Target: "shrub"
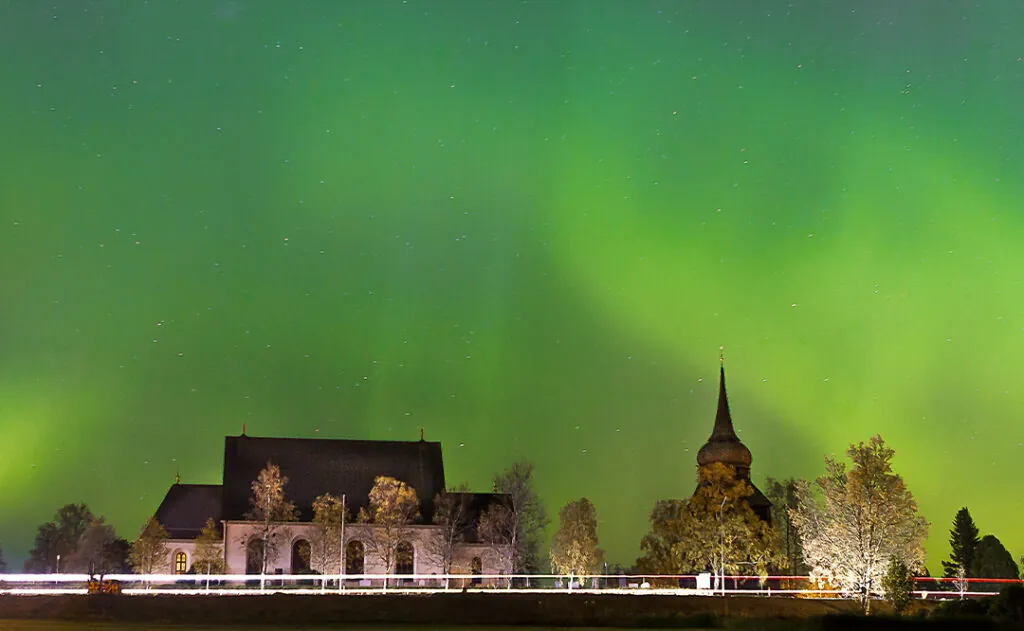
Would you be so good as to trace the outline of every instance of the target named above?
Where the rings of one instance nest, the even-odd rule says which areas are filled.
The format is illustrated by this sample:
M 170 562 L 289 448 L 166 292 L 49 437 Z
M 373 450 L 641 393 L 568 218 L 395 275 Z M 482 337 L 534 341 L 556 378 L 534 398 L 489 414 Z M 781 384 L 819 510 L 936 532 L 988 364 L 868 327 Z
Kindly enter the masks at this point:
M 883 579 L 883 588 L 886 600 L 896 615 L 901 615 L 910 603 L 914 584 L 913 578 L 909 569 L 903 561 L 894 557 L 890 557 L 888 569 Z
M 989 604 L 989 615 L 999 622 L 1017 625 L 1024 624 L 1024 586 L 1017 584 L 1011 584 L 1003 588 L 998 595 L 992 598 Z

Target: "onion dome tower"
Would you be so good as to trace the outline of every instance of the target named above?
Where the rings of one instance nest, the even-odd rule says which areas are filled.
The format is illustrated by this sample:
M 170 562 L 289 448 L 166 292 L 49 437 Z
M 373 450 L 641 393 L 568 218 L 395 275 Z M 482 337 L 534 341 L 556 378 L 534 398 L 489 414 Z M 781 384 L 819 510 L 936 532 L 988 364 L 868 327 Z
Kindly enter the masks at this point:
M 698 466 L 705 466 L 711 463 L 718 462 L 736 467 L 737 477 L 749 480 L 749 472 L 752 461 L 752 456 L 749 450 L 739 439 L 734 429 L 729 407 L 725 380 L 724 365 L 724 354 L 720 354 L 720 377 L 718 406 L 712 433 L 707 442 L 700 449 L 697 456 Z
M 702 467 L 717 462 L 735 467 L 737 478 L 746 480 L 754 488 L 754 494 L 747 498 L 747 502 L 762 519 L 770 522 L 770 512 L 772 504 L 750 480 L 750 469 L 752 461 L 752 453 L 739 439 L 734 429 L 728 402 L 724 369 L 724 354 L 720 347 L 720 377 L 718 405 L 713 430 L 708 440 L 699 450 L 697 456 L 698 467 Z

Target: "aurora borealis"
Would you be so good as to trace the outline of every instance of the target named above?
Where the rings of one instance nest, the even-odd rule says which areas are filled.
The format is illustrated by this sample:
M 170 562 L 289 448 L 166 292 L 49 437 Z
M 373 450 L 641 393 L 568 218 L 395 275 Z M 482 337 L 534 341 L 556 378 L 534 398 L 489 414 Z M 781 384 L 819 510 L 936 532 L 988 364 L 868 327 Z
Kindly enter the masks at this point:
M 224 434 L 279 436 L 417 440 L 420 430 L 443 443 L 448 481 L 485 489 L 494 473 L 519 456 L 533 460 L 549 515 L 580 495 L 594 501 L 609 561 L 632 564 L 654 500 L 690 494 L 697 450 L 710 432 L 715 410 L 719 345 L 724 345 L 733 419 L 754 457 L 752 478 L 819 475 L 823 457 L 879 432 L 896 451 L 895 464 L 932 523 L 928 563 L 935 574 L 955 511 L 966 504 L 983 532 L 997 535 L 1015 556 L 1024 553 L 1024 503 L 1016 486 L 1024 445 L 1024 246 L 1024 123 L 1024 6 L 1018 2 L 844 1 L 391 1 L 356 2 L 0 0 L 0 290 L 0 540 L 9 563 L 19 567 L 37 527 L 65 502 L 85 501 L 132 539 L 180 471 L 183 482 L 219 483 Z

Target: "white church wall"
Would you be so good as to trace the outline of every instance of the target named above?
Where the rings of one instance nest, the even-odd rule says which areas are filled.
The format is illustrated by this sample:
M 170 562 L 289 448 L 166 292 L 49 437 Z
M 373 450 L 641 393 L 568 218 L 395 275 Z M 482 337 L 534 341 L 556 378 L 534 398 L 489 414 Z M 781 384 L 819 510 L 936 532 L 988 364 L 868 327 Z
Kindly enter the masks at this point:
M 275 527 L 276 550 L 272 552 L 268 561 L 267 574 L 282 573 L 286 574 L 295 573 L 292 564 L 292 548 L 295 542 L 303 539 L 315 545 L 318 533 L 315 525 L 309 522 L 288 522 Z M 413 525 L 405 527 L 405 539 L 413 546 L 413 574 L 442 574 L 442 565 L 435 552 L 436 547 L 434 543 L 440 535 L 440 528 L 432 525 Z M 226 562 L 229 573 L 244 574 L 246 570 L 246 546 L 251 538 L 260 534 L 262 530 L 262 524 L 250 522 L 226 522 L 225 527 Z M 374 548 L 372 526 L 367 524 L 347 524 L 345 535 L 347 553 L 349 542 L 360 541 L 364 549 L 362 574 L 383 574 L 385 570 L 384 563 Z M 322 568 L 315 552 L 311 568 L 318 573 L 325 570 L 329 575 L 338 573 L 340 562 L 332 559 Z M 397 568 L 393 568 L 391 573 L 396 573 Z
M 454 548 L 452 573 L 466 575 L 466 579 L 453 587 L 472 586 L 472 574 L 495 575 L 510 573 L 507 546 L 461 543 Z M 296 569 L 292 567 L 292 551 L 295 543 L 303 539 L 312 544 L 316 541 L 318 533 L 316 526 L 308 522 L 288 522 L 275 526 L 274 535 L 277 545 L 268 562 L 267 574 L 294 574 Z M 431 525 L 412 525 L 405 528 L 405 538 L 413 547 L 413 575 L 442 575 L 443 571 L 437 543 L 441 535 L 441 528 Z M 251 538 L 262 532 L 262 524 L 250 522 L 225 522 L 224 527 L 224 544 L 227 572 L 231 574 L 246 574 L 246 545 Z M 347 524 L 345 534 L 346 542 L 360 541 L 364 548 L 362 574 L 384 574 L 384 563 L 374 549 L 372 524 Z M 180 552 L 186 555 L 185 571 L 191 568 L 195 551 L 195 541 L 191 539 L 174 539 L 166 541 L 167 557 L 166 572 L 175 573 L 175 558 Z M 340 559 L 330 559 L 323 569 L 314 555 L 311 561 L 313 571 L 317 573 L 338 574 Z M 502 579 L 481 579 L 476 584 L 487 585 L 502 584 Z M 433 583 L 431 578 L 413 580 L 426 585 Z M 391 574 L 398 573 L 395 567 Z M 479 570 L 475 561 L 479 560 Z
M 167 551 L 166 567 L 162 570 L 167 573 L 186 573 L 191 566 L 195 547 L 195 541 L 191 539 L 168 539 L 165 543 L 165 547 Z M 186 555 L 184 571 L 180 571 L 175 562 L 179 553 L 183 553 Z

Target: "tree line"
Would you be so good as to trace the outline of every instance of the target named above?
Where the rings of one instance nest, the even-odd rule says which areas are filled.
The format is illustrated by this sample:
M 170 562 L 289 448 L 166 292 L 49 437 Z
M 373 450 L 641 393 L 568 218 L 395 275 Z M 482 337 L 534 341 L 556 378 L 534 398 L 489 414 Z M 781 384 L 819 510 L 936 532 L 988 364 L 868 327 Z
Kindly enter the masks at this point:
M 845 454 L 849 462 L 826 456 L 823 474 L 812 481 L 767 479 L 766 495 L 773 504 L 771 525 L 758 518 L 745 500 L 755 492 L 748 482 L 737 477 L 732 467 L 716 463 L 699 469 L 697 491 L 688 499 L 658 501 L 650 515 L 651 531 L 643 537 L 637 570 L 650 574 L 689 574 L 707 571 L 720 575 L 786 575 L 793 578 L 807 576 L 819 585 L 858 597 L 866 611 L 870 611 L 872 597 L 885 596 L 897 611 L 908 604 L 915 577 L 928 577 L 923 546 L 930 523 L 919 513 L 916 500 L 892 465 L 895 452 L 877 435 L 865 442 L 850 445 Z M 966 592 L 968 578 L 1019 578 L 1019 567 L 994 535 L 981 538 L 966 507 L 957 513 L 950 535 L 951 559 L 943 562 L 945 577 L 958 578 L 953 587 Z M 997 591 L 998 587 L 977 586 L 970 589 Z
M 709 572 L 717 576 L 808 576 L 819 584 L 857 596 L 868 610 L 872 596 L 889 594 L 892 599 L 913 588 L 913 576 L 926 576 L 923 543 L 930 527 L 900 475 L 891 467 L 895 452 L 877 435 L 868 441 L 850 445 L 845 454 L 848 461 L 826 456 L 823 474 L 812 481 L 767 479 L 766 494 L 773 504 L 769 522 L 758 516 L 747 501 L 755 491 L 731 466 L 715 463 L 698 469 L 696 492 L 686 500 L 658 500 L 650 514 L 650 531 L 640 541 L 641 554 L 631 571 L 652 575 L 676 575 Z M 541 546 L 549 519 L 534 486 L 534 468 L 528 461 L 517 461 L 493 478 L 496 500 L 471 523 L 466 485 L 436 494 L 432 523 L 440 528 L 425 550 L 446 574 L 453 574 L 456 545 L 473 538 L 492 545 L 500 573 L 529 574 L 549 571 L 583 578 L 600 573 L 604 554 L 599 546 L 597 509 L 586 497 L 567 503 L 559 512 L 557 529 L 545 556 Z M 58 510 L 54 519 L 40 526 L 25 571 L 112 572 L 131 568 L 142 574 L 167 570 L 166 530 L 152 517 L 132 544 L 116 536 L 112 527 L 82 504 L 70 504 Z M 422 522 L 417 491 L 403 481 L 384 476 L 376 478 L 365 506 L 353 517 L 340 499 L 325 493 L 313 502 L 313 533 L 306 559 L 312 569 L 324 574 L 342 557 L 342 523 L 373 524 L 364 536 L 367 554 L 373 554 L 390 574 L 399 562 L 409 525 Z M 981 536 L 966 506 L 956 514 L 950 534 L 951 556 L 941 565 L 954 590 L 967 591 L 970 578 L 1019 578 L 1021 569 L 994 535 Z M 257 525 L 261 573 L 265 573 L 277 554 L 279 530 L 299 517 L 285 493 L 288 480 L 271 461 L 251 484 L 250 509 L 244 517 Z M 190 572 L 213 574 L 225 571 L 218 526 L 210 519 L 197 539 Z
M 436 494 L 432 524 L 439 526 L 439 536 L 428 541 L 426 553 L 436 559 L 446 575 L 452 573 L 456 546 L 475 535 L 481 542 L 490 543 L 499 554 L 497 561 L 503 573 L 529 574 L 541 571 L 541 541 L 548 522 L 544 506 L 534 489 L 534 468 L 528 461 L 517 461 L 494 477 L 493 490 L 497 498 L 472 522 L 466 484 Z M 154 516 L 149 518 L 138 537 L 131 543 L 115 534 L 113 527 L 82 503 L 60 507 L 53 519 L 40 526 L 24 570 L 33 573 L 65 572 L 99 574 L 134 572 L 148 574 L 169 571 L 171 561 L 166 544 L 170 535 Z M 314 526 L 309 548 L 303 551 L 308 566 L 323 573 L 341 558 L 341 531 L 344 523 L 373 524 L 363 535 L 366 553 L 375 556 L 390 575 L 403 554 L 400 544 L 409 537 L 408 526 L 421 523 L 420 504 L 415 489 L 403 481 L 380 475 L 371 489 L 367 503 L 354 517 L 340 499 L 326 492 L 314 500 L 312 522 Z M 241 543 L 247 547 L 256 539 L 262 575 L 279 555 L 281 530 L 300 516 L 285 492 L 289 480 L 273 462 L 268 462 L 251 484 L 250 508 L 243 517 L 256 525 L 256 532 Z M 224 574 L 223 538 L 217 524 L 209 518 L 195 542 L 190 572 L 204 574 Z M 0 549 L 0 572 L 6 569 Z

